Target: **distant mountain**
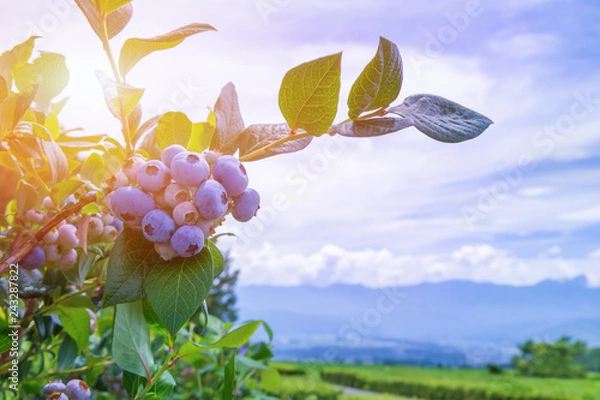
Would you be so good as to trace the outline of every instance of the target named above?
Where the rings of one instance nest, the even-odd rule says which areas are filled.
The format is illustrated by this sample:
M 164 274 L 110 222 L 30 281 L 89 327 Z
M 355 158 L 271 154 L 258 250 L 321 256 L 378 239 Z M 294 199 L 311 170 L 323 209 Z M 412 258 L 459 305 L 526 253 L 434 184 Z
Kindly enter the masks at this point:
M 531 338 L 538 340 L 555 340 L 564 334 L 585 341 L 592 346 L 600 346 L 600 288 L 588 288 L 584 277 L 565 282 L 545 281 L 533 286 L 517 287 L 465 281 L 452 281 L 379 289 L 372 289 L 357 285 L 334 285 L 326 287 L 305 286 L 285 287 L 263 286 L 247 286 L 237 288 L 241 319 L 264 319 L 272 326 L 278 339 L 276 353 L 288 358 L 311 359 L 323 358 L 324 347 L 346 349 L 339 354 L 354 354 L 361 360 L 382 362 L 387 354 L 387 361 L 403 361 L 421 363 L 427 358 L 423 354 L 431 354 L 431 361 L 450 360 L 455 363 L 477 364 L 493 361 L 506 362 L 514 352 L 516 344 Z M 406 350 L 396 354 L 402 343 Z M 406 358 L 407 353 L 418 356 Z

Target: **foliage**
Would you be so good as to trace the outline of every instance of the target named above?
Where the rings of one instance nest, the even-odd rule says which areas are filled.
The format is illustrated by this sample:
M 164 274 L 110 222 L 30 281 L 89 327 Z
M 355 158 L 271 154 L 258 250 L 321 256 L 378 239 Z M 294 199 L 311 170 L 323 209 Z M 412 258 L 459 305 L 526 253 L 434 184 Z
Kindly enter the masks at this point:
M 577 360 L 585 354 L 586 350 L 585 344 L 581 341 L 571 342 L 571 338 L 563 337 L 553 344 L 544 342 L 536 343 L 530 340 L 519 347 L 522 354 L 513 358 L 513 365 L 522 375 L 547 378 L 547 377 L 570 378 L 581 378 L 586 376 L 586 367 L 577 364 Z
M 225 261 L 216 244 L 215 227 L 223 223 L 223 217 L 197 236 L 191 257 L 164 256 L 169 250 L 149 242 L 147 234 L 125 217 L 141 220 L 145 215 L 119 214 L 128 226 L 123 229 L 111 198 L 123 186 L 136 181 L 135 163 L 157 158 L 172 145 L 180 145 L 206 159 L 237 154 L 237 164 L 301 150 L 323 134 L 357 137 L 382 136 L 411 126 L 440 142 L 458 142 L 479 136 L 492 122 L 487 117 L 435 95 L 412 95 L 394 107 L 404 77 L 400 52 L 394 43 L 381 37 L 378 51 L 353 85 L 348 101 L 350 118 L 334 125 L 340 95 L 341 53 L 306 62 L 290 70 L 283 79 L 278 99 L 284 123 L 244 126 L 234 84 L 227 83 L 205 121 L 193 121 L 179 111 L 144 117 L 141 104 L 145 91 L 126 82 L 126 75 L 154 52 L 173 48 L 191 36 L 216 30 L 208 24 L 190 24 L 151 38 L 127 38 L 116 58 L 110 41 L 123 30 L 134 14 L 130 0 L 74 0 L 100 41 L 110 63 L 112 78 L 100 71 L 96 73 L 110 114 L 121 123 L 121 140 L 107 134 L 88 134 L 63 127 L 58 118 L 67 98 L 59 98 L 69 79 L 67 64 L 62 55 L 45 51 L 34 54 L 35 36 L 0 55 L 0 175 L 4 183 L 0 204 L 6 210 L 0 221 L 0 276 L 9 275 L 2 281 L 3 299 L 10 307 L 0 311 L 1 348 L 0 379 L 9 385 L 14 356 L 7 334 L 16 328 L 19 339 L 18 357 L 21 395 L 26 398 L 40 396 L 43 385 L 52 378 L 82 378 L 92 387 L 95 398 L 196 398 L 200 399 L 267 398 L 263 392 L 279 392 L 280 374 L 267 364 L 272 355 L 269 342 L 247 343 L 261 324 L 267 331 L 270 343 L 273 334 L 263 321 L 251 321 L 236 327 L 207 315 L 205 302 L 215 279 L 223 270 Z M 160 192 L 149 194 L 136 187 L 138 196 L 160 209 Z M 225 297 L 238 275 L 225 273 L 221 281 Z M 228 213 L 238 200 L 226 199 Z M 227 320 L 236 316 L 218 311 Z
M 596 399 L 600 389 L 600 381 L 592 375 L 587 379 L 566 379 L 550 378 L 544 379 L 524 377 L 512 370 L 507 370 L 502 375 L 491 375 L 485 370 L 459 370 L 434 368 L 430 369 L 396 366 L 383 366 L 365 365 L 361 366 L 330 364 L 284 363 L 288 365 L 303 368 L 309 373 L 322 371 L 321 377 L 324 381 L 365 390 L 426 399 L 463 399 L 483 400 L 487 399 L 520 400 L 532 399 L 591 400 Z M 278 369 L 282 363 L 274 363 Z M 417 396 L 416 391 L 422 394 Z
M 590 348 L 582 355 L 577 359 L 577 363 L 585 367 L 590 371 L 600 372 L 600 348 Z

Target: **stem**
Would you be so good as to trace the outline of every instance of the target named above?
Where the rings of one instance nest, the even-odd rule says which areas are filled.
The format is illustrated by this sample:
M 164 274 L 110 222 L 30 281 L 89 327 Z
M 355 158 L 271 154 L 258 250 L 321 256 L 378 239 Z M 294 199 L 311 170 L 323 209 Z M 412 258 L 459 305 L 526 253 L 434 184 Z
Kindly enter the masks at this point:
M 78 212 L 86 205 L 96 201 L 96 193 L 83 197 L 79 202 L 71 206 L 69 206 L 58 214 L 38 231 L 34 236 L 10 253 L 10 255 L 0 262 L 0 276 L 4 275 L 7 272 L 11 265 L 16 264 L 24 258 L 44 237 L 62 221 L 69 217 L 69 216 Z
M 103 48 L 108 58 L 113 74 L 114 78 L 118 85 L 124 84 L 124 80 L 120 76 L 115 59 L 110 46 L 107 29 L 107 20 L 106 15 L 101 15 L 102 33 L 102 39 Z M 123 100 L 119 92 L 119 87 L 117 87 L 117 93 L 119 101 L 119 113 L 122 126 L 122 132 L 128 155 L 133 155 L 134 152 L 129 129 L 129 124 L 125 115 L 124 110 Z
M 290 134 L 280 139 L 241 157 L 240 156 L 240 161 L 244 162 L 245 161 L 252 161 L 254 160 L 268 151 L 286 142 L 308 137 L 314 136 L 308 133 L 304 132 L 300 133 Z
M 61 303 L 70 298 L 75 297 L 81 294 L 86 293 L 91 290 L 94 290 L 100 286 L 97 283 L 77 291 L 64 296 L 55 302 L 39 309 L 37 313 L 41 315 L 48 313 L 51 310 L 59 306 Z
M 77 368 L 57 371 L 49 371 L 46 375 L 42 376 L 36 376 L 25 380 L 24 382 L 31 380 L 39 381 L 43 381 L 49 378 L 52 378 L 57 375 L 68 375 L 68 374 L 84 372 L 95 367 L 100 365 L 105 366 L 113 363 L 115 361 L 111 359 L 104 361 L 93 365 L 85 366 Z
M 135 396 L 133 400 L 141 400 L 150 390 L 154 382 L 156 382 L 165 371 L 172 367 L 171 362 L 171 358 L 173 355 L 173 351 L 169 351 L 161 367 L 148 381 L 146 385 L 142 391 Z
M 355 121 L 368 119 L 374 117 L 383 116 L 387 114 L 388 113 L 387 108 L 388 107 L 383 107 L 379 109 L 368 114 L 361 116 L 360 116 L 353 121 Z M 351 119 L 347 119 L 339 123 L 340 124 L 346 123 L 354 120 Z

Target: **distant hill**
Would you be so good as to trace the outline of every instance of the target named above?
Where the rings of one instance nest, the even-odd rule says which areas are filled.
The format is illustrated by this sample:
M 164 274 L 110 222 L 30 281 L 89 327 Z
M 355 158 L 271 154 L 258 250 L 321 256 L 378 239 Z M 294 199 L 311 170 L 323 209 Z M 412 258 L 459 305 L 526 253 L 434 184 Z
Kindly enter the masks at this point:
M 422 363 L 427 357 L 423 355 L 432 352 L 431 361 L 450 360 L 454 363 L 480 364 L 493 361 L 506 362 L 514 351 L 516 344 L 531 338 L 538 340 L 554 340 L 565 334 L 585 341 L 592 346 L 600 346 L 600 288 L 589 288 L 584 277 L 565 282 L 545 281 L 533 286 L 517 287 L 465 281 L 450 281 L 381 289 L 372 289 L 357 285 L 334 285 L 326 287 L 302 286 L 289 287 L 257 286 L 238 287 L 237 291 L 241 319 L 264 319 L 272 326 L 278 339 L 276 351 L 287 358 L 308 359 L 320 359 L 325 348 L 344 348 L 343 355 L 354 354 L 359 361 L 382 361 L 387 355 L 391 360 L 407 361 L 406 354 L 418 354 L 415 363 Z M 403 342 L 406 351 L 394 354 Z

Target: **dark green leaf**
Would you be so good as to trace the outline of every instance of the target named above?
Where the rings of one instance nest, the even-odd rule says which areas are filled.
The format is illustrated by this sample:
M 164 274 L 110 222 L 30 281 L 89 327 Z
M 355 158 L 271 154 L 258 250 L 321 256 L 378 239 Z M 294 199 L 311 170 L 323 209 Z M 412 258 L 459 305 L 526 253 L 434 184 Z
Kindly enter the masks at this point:
M 211 148 L 216 149 L 226 154 L 233 154 L 238 148 L 238 138 L 244 129 L 245 125 L 240 111 L 237 93 L 234 84 L 229 81 L 223 88 L 215 105 L 214 112 L 216 115 L 216 128 L 212 139 Z
M 213 275 L 213 269 L 211 255 L 206 246 L 197 256 L 186 258 L 178 257 L 168 262 L 157 263 L 149 268 L 144 283 L 144 289 L 146 297 L 162 324 L 174 336 L 179 330 L 191 317 L 198 309 L 208 294 L 212 285 Z
M 125 389 L 129 395 L 132 399 L 136 396 L 138 392 L 140 392 L 147 383 L 147 379 L 142 377 L 138 375 L 125 370 L 123 373 L 122 384 Z
M 126 40 L 121 50 L 119 60 L 119 69 L 123 78 L 130 71 L 132 67 L 145 57 L 153 52 L 172 48 L 178 45 L 186 38 L 192 35 L 210 30 L 214 31 L 215 28 L 207 24 L 194 23 L 174 30 L 163 35 L 147 39 L 135 38 L 131 38 Z
M 390 103 L 396 100 L 401 88 L 403 77 L 403 69 L 402 60 L 397 46 L 392 42 L 380 36 L 378 51 L 374 57 L 361 73 L 353 85 L 348 98 L 349 115 L 350 119 L 355 119 L 363 112 L 389 106 Z
M 179 354 L 184 355 L 195 353 L 202 351 L 219 348 L 236 348 L 246 344 L 257 329 L 263 322 L 261 321 L 253 321 L 243 325 L 229 333 L 215 343 L 207 345 L 199 345 L 192 342 L 187 342 L 180 347 Z
M 65 307 L 59 306 L 56 311 L 56 313 L 59 317 L 61 324 L 70 337 L 75 341 L 80 352 L 83 352 L 87 347 L 89 342 L 90 328 L 90 317 L 86 309 L 82 308 Z
M 121 303 L 134 301 L 144 297 L 144 281 L 145 271 L 155 267 L 160 262 L 160 258 L 154 249 L 153 244 L 146 239 L 141 232 L 133 229 L 126 228 L 118 237 L 110 253 L 107 268 L 107 279 L 103 299 L 103 307 Z
M 256 150 L 271 144 L 291 134 L 291 130 L 285 122 L 280 124 L 264 124 L 250 125 L 240 136 L 239 144 L 240 150 L 240 157 L 246 156 Z M 307 137 L 285 142 L 278 146 L 269 149 L 254 156 L 244 159 L 247 161 L 253 161 L 281 154 L 296 152 L 306 148 L 311 142 L 314 137 Z
M 112 353 L 116 363 L 125 370 L 143 377 L 147 377 L 148 372 L 150 372 L 154 363 L 153 357 L 150 348 L 150 335 L 148 326 L 144 320 L 142 302 L 137 301 L 132 303 L 118 304 L 116 307 L 116 312 L 114 324 Z
M 390 108 L 389 111 L 410 120 L 419 131 L 436 140 L 449 143 L 457 143 L 477 137 L 493 123 L 490 119 L 483 115 L 454 102 L 439 96 L 426 94 L 418 94 L 407 97 L 401 105 Z
M 385 117 L 383 118 L 376 118 L 364 120 L 360 120 L 352 121 L 332 126 L 331 129 L 335 132 L 343 136 L 352 137 L 370 137 L 383 135 L 395 132 L 412 126 L 411 120 L 403 118 L 395 118 Z
M 170 334 L 161 323 L 156 313 L 150 304 L 147 299 L 143 299 L 143 311 L 144 317 L 150 328 L 153 332 L 170 340 Z
M 188 145 L 192 134 L 192 123 L 184 113 L 178 112 L 166 112 L 159 120 L 156 127 L 155 139 L 160 151 L 173 144 L 179 144 L 185 147 Z
M 300 65 L 287 72 L 283 79 L 279 93 L 279 106 L 285 119 L 292 130 L 302 129 L 313 135 L 320 135 L 326 132 L 333 122 L 336 115 L 339 100 L 341 65 L 341 52 L 311 61 Z
M 78 354 L 78 346 L 76 342 L 67 334 L 66 334 L 60 346 L 58 351 L 57 362 L 57 366 L 58 370 L 62 370 L 66 369 L 71 366 Z
M 149 393 L 153 393 L 157 395 L 159 399 L 168 399 L 170 396 L 176 384 L 176 382 L 173 377 L 169 372 L 170 371 L 165 371 L 159 378 L 152 386 Z M 155 369 L 158 369 L 158 366 L 155 366 Z
M 223 400 L 229 400 L 233 399 L 234 395 L 235 385 L 235 353 L 230 358 L 228 362 L 225 367 L 224 376 L 223 396 Z
M 209 240 L 208 243 L 208 248 L 209 248 L 212 260 L 214 277 L 216 278 L 218 276 L 223 272 L 225 262 L 223 256 L 221 252 L 213 241 Z

